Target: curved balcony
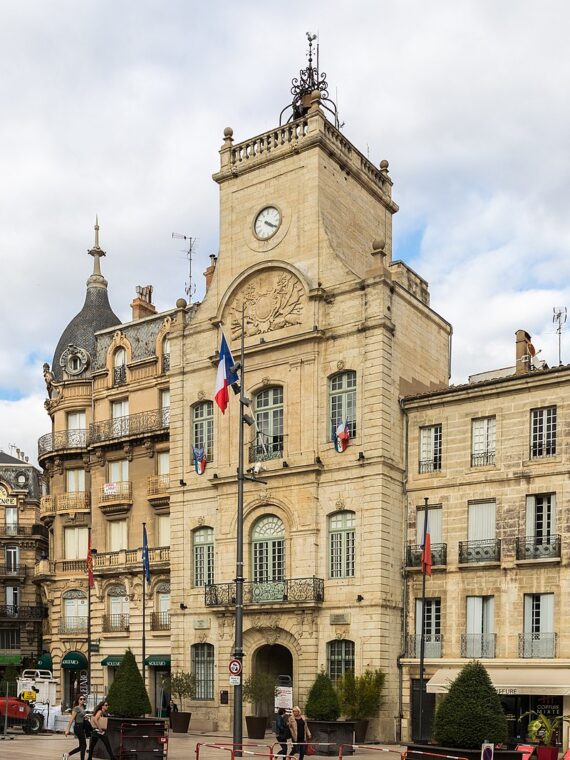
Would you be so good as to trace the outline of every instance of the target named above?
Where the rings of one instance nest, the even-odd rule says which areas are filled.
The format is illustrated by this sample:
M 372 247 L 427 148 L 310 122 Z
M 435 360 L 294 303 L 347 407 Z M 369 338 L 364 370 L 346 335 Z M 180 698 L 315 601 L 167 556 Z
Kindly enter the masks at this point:
M 116 481 L 103 484 L 100 489 L 98 496 L 98 506 L 105 515 L 125 514 L 130 510 L 133 501 L 132 496 L 132 483 L 129 481 Z
M 38 441 L 38 457 L 40 458 L 54 452 L 85 448 L 87 445 L 87 430 L 67 430 L 43 435 Z
M 243 596 L 245 604 L 281 605 L 287 603 L 293 603 L 296 607 L 304 603 L 313 605 L 324 601 L 324 580 L 316 577 L 285 579 L 279 581 L 255 582 L 245 582 Z M 224 583 L 205 586 L 205 607 L 226 606 L 235 606 L 236 583 Z
M 54 496 L 49 495 L 45 495 L 40 498 L 40 511 L 39 515 L 40 519 L 44 519 L 49 518 L 53 519 L 56 513 L 56 500 Z
M 147 498 L 151 505 L 159 511 L 162 511 L 160 507 L 168 507 L 169 503 L 169 486 L 170 478 L 169 474 L 161 474 L 163 475 L 150 476 L 148 477 L 147 486 Z
M 161 409 L 146 411 L 90 424 L 89 435 L 89 445 L 96 445 L 124 438 L 140 437 L 149 434 L 162 432 L 168 429 L 170 422 L 170 409 L 168 407 Z
M 78 491 L 61 494 L 56 497 L 56 506 L 57 512 L 63 512 L 90 511 L 90 492 L 84 491 Z

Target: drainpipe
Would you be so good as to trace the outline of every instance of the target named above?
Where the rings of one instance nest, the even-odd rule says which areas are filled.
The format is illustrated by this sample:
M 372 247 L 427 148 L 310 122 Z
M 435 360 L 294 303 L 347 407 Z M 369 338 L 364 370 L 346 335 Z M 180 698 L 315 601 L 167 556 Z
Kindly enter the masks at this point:
M 407 411 L 401 398 L 399 404 L 403 415 L 404 427 L 404 457 L 403 494 L 405 502 L 403 532 L 403 564 L 401 570 L 403 580 L 402 587 L 402 621 L 401 628 L 402 632 L 401 647 L 401 654 L 397 656 L 398 678 L 398 714 L 395 739 L 398 744 L 402 741 L 403 702 L 403 668 L 401 660 L 405 655 L 405 645 L 407 638 L 407 604 L 408 600 L 407 587 L 407 581 L 405 569 L 405 562 L 407 542 L 407 490 L 408 468 L 408 453 L 409 421 Z

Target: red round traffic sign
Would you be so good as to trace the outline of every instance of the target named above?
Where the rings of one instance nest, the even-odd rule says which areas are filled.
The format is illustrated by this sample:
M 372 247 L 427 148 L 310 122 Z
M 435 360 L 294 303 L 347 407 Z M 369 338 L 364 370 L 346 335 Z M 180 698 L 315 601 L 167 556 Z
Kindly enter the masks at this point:
M 241 674 L 242 670 L 242 664 L 240 660 L 236 659 L 231 659 L 229 665 L 229 671 L 231 675 L 237 676 Z

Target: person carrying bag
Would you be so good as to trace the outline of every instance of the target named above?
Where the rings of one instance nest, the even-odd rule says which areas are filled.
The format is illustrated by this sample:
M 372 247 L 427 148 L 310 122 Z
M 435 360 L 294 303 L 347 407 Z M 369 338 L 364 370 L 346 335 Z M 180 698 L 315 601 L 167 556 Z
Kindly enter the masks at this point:
M 85 704 L 86 700 L 85 696 L 79 696 L 76 700 L 71 712 L 68 724 L 64 733 L 67 738 L 72 722 L 73 724 L 73 731 L 79 743 L 77 747 L 68 753 L 63 753 L 63 760 L 67 760 L 71 756 L 80 752 L 80 760 L 85 760 L 85 755 L 87 747 L 87 741 L 91 734 L 91 726 L 86 716 Z
M 303 760 L 306 753 L 306 745 L 312 737 L 305 716 L 302 715 L 299 707 L 295 706 L 289 719 L 288 723 L 293 743 L 291 755 L 299 754 L 299 760 Z
M 276 737 L 278 742 L 280 743 L 281 751 L 275 754 L 285 757 L 288 755 L 288 741 L 291 737 L 291 734 L 286 716 L 286 710 L 283 708 L 279 708 L 277 713 L 276 724 Z

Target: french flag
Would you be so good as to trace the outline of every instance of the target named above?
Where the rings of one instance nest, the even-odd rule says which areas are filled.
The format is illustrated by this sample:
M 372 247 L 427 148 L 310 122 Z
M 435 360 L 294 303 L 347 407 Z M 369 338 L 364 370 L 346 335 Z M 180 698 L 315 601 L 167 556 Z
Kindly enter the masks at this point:
M 219 361 L 217 369 L 215 392 L 215 401 L 224 414 L 229 401 L 229 386 L 237 383 L 239 379 L 237 374 L 231 370 L 235 363 L 225 337 L 222 331 L 221 338 L 221 343 L 219 353 Z
M 431 576 L 432 572 L 432 562 L 431 543 L 428 520 L 428 510 L 425 509 L 424 525 L 423 538 L 421 546 L 422 553 L 421 554 L 421 567 L 423 574 Z

